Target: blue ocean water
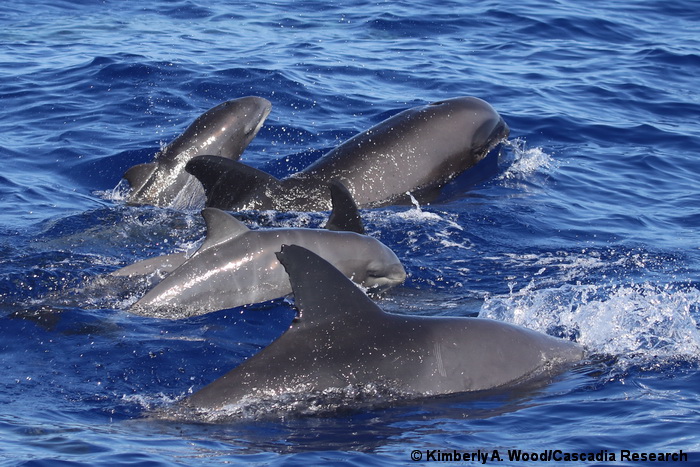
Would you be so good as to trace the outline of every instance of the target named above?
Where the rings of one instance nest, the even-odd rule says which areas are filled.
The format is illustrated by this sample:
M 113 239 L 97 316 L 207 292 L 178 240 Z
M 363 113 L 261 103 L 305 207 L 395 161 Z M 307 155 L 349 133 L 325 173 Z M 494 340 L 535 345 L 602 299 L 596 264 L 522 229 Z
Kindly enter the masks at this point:
M 259 2 L 245 6 L 216 1 L 88 2 L 76 0 L 33 0 L 5 5 L 0 13 L 0 158 L 0 452 L 5 465 L 208 465 L 212 463 L 404 465 L 418 449 L 426 462 L 428 451 L 501 453 L 501 465 L 523 465 L 508 459 L 508 450 L 600 453 L 607 465 L 620 463 L 620 452 L 689 452 L 689 462 L 700 462 L 700 252 L 699 127 L 700 13 L 692 0 L 589 2 L 457 2 Z M 198 211 L 126 206 L 116 189 L 126 168 L 148 160 L 203 112 L 222 101 L 247 95 L 265 96 L 274 106 L 266 124 L 242 157 L 245 162 L 282 173 L 294 171 L 351 136 L 408 107 L 455 96 L 474 95 L 492 103 L 512 129 L 495 173 L 475 184 L 453 184 L 442 201 L 427 206 L 400 206 L 362 211 L 369 232 L 395 250 L 410 275 L 405 284 L 378 300 L 385 310 L 410 314 L 480 316 L 512 322 L 587 345 L 591 361 L 541 385 L 475 397 L 461 396 L 302 415 L 290 410 L 210 424 L 155 420 L 145 414 L 186 396 L 244 360 L 282 333 L 293 314 L 288 305 L 279 301 L 178 321 L 162 321 L 127 314 L 124 309 L 146 291 L 142 283 L 120 288 L 100 281 L 103 274 L 150 256 L 193 247 L 205 232 Z M 250 214 L 250 220 L 259 227 L 321 225 L 326 214 Z

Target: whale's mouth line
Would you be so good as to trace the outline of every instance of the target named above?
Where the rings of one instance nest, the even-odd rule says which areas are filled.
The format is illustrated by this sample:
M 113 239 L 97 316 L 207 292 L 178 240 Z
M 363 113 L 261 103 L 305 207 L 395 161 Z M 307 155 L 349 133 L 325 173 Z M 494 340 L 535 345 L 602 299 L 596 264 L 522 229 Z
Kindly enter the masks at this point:
M 270 106 L 266 106 L 263 110 L 263 111 L 256 126 L 248 133 L 251 139 L 255 137 L 264 124 L 267 118 L 271 112 L 271 108 Z
M 483 154 L 484 157 L 500 145 L 506 142 L 511 130 L 501 116 L 499 121 L 486 140 L 486 143 L 479 147 L 477 154 Z
M 491 136 L 499 136 L 495 140 L 496 144 L 493 145 L 494 147 L 502 142 L 507 139 L 510 133 L 510 128 L 501 116 L 497 125 L 492 132 Z

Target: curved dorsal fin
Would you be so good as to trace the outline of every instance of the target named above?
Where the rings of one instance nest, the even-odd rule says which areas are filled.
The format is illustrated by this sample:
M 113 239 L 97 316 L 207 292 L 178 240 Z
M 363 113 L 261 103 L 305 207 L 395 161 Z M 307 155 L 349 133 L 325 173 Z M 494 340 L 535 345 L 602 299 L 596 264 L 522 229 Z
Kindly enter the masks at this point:
M 210 196 L 219 180 L 226 172 L 232 169 L 231 164 L 232 160 L 224 157 L 208 155 L 196 156 L 188 162 L 185 167 L 186 171 L 196 177 L 202 185 L 205 191 L 206 197 Z
M 214 208 L 205 208 L 201 213 L 206 223 L 207 231 L 206 237 L 203 243 L 194 255 L 196 255 L 215 246 L 238 237 L 250 230 L 240 221 L 224 211 Z
M 326 260 L 305 248 L 297 245 L 282 245 L 281 251 L 275 254 L 284 267 L 289 277 L 299 318 L 293 327 L 298 329 L 328 325 L 336 329 L 343 325 L 351 327 L 364 319 L 374 320 L 386 314 L 355 284 Z
M 361 234 L 365 233 L 364 226 L 360 216 L 358 208 L 351 194 L 345 185 L 338 180 L 334 180 L 328 184 L 331 192 L 332 206 L 332 210 L 328 220 L 325 226 L 326 230 L 345 231 L 355 232 Z
M 279 189 L 280 181 L 273 176 L 248 165 L 219 156 L 205 155 L 196 157 L 187 163 L 185 170 L 196 177 L 203 185 L 207 199 L 207 206 L 229 209 L 234 206 L 252 192 L 269 187 Z

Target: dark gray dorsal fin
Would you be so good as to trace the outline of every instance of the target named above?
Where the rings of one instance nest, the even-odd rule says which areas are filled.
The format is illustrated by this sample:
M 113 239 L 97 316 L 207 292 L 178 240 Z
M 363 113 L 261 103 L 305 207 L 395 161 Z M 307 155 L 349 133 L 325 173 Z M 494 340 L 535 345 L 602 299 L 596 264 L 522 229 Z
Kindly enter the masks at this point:
M 196 255 L 215 246 L 238 237 L 250 231 L 242 222 L 225 212 L 215 208 L 205 208 L 201 213 L 206 223 L 207 231 L 206 238 L 202 245 L 195 254 Z
M 141 187 L 151 176 L 158 167 L 157 163 L 153 162 L 136 165 L 128 169 L 123 176 L 129 183 L 132 188 Z
M 344 326 L 352 327 L 354 323 L 385 314 L 361 289 L 326 260 L 306 249 L 297 245 L 282 245 L 281 251 L 276 253 L 278 259 L 288 273 L 292 288 L 295 304 L 300 316 L 294 327 L 307 328 L 332 323 L 333 327 Z
M 207 198 L 207 206 L 218 207 L 224 209 L 234 206 L 248 194 L 264 187 L 271 186 L 279 187 L 280 181 L 275 177 L 260 170 L 242 163 L 218 156 L 205 155 L 196 157 L 187 163 L 186 171 L 195 176 L 203 185 Z
M 229 163 L 234 161 L 230 159 L 218 156 L 203 155 L 195 157 L 186 164 L 185 170 L 196 177 L 201 183 L 208 197 L 211 193 L 221 177 L 232 168 Z
M 345 185 L 338 180 L 333 180 L 329 185 L 331 193 L 332 205 L 332 210 L 328 220 L 325 226 L 326 230 L 345 231 L 355 232 L 361 234 L 365 233 L 364 226 L 360 216 L 358 208 L 351 194 Z

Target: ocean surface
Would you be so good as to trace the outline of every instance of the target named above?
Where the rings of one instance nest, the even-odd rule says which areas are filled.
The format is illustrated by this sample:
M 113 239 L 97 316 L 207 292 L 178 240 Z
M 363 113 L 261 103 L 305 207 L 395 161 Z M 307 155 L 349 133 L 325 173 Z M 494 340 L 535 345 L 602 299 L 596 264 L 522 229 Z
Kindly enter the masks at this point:
M 397 465 L 429 463 L 440 453 L 487 453 L 489 465 L 643 465 L 622 458 L 623 453 L 686 453 L 672 465 L 700 463 L 700 92 L 700 10 L 695 0 L 523 1 L 257 2 L 245 5 L 213 0 L 131 2 L 62 0 L 4 3 L 0 13 L 0 450 L 1 465 L 319 465 L 324 464 Z M 272 101 L 273 111 L 241 160 L 281 175 L 296 171 L 351 136 L 408 107 L 468 94 L 491 102 L 510 126 L 512 133 L 489 174 L 447 186 L 442 200 L 431 204 L 362 210 L 368 233 L 391 247 L 406 266 L 408 281 L 377 300 L 386 311 L 416 315 L 482 316 L 514 323 L 586 345 L 591 357 L 582 365 L 532 387 L 413 401 L 396 405 L 340 404 L 329 409 L 270 406 L 226 422 L 197 423 L 155 419 L 148 414 L 173 404 L 248 358 L 284 332 L 295 312 L 283 299 L 174 322 L 135 316 L 124 311 L 148 289 L 140 282 L 121 287 L 103 281 L 106 274 L 140 259 L 195 247 L 206 232 L 199 211 L 125 205 L 122 173 L 133 164 L 146 162 L 203 112 L 223 101 L 251 94 Z M 243 213 L 251 228 L 322 225 L 328 213 Z M 567 462 L 548 460 L 547 453 L 594 453 L 598 459 Z M 512 460 L 516 451 L 529 454 L 527 460 Z

